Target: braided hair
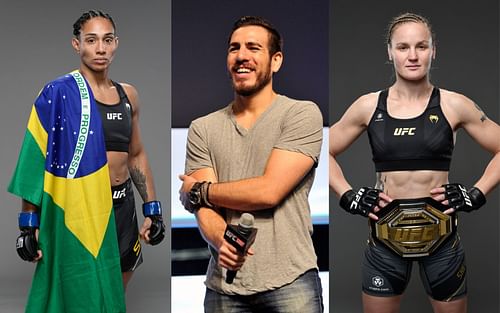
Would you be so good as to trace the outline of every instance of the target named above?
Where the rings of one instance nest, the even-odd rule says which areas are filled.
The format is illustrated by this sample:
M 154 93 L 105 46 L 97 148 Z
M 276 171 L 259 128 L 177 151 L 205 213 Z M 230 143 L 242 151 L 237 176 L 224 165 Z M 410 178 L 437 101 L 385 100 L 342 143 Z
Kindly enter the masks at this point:
M 112 25 L 114 30 L 116 31 L 116 27 L 114 22 L 111 16 L 110 15 L 99 10 L 90 10 L 88 11 L 83 13 L 77 20 L 73 25 L 73 35 L 78 38 L 80 36 L 81 30 L 81 29 L 86 22 L 91 19 L 97 17 L 101 17 L 106 19 L 110 21 Z

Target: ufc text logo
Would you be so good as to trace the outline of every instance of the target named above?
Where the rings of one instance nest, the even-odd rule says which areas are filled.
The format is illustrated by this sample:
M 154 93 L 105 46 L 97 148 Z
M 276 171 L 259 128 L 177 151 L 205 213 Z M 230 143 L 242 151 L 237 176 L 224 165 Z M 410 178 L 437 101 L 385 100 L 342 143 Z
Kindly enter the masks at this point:
M 113 191 L 112 198 L 115 199 L 120 199 L 125 197 L 126 195 L 125 190 L 126 192 L 126 188 L 121 189 L 123 190 L 117 190 Z
M 237 244 L 241 247 L 244 247 L 245 245 L 245 244 L 237 235 L 233 234 L 230 230 L 226 230 L 226 235 L 231 241 L 236 243 Z
M 462 193 L 464 200 L 466 204 L 467 205 L 471 207 L 472 207 L 472 203 L 469 196 L 467 191 L 463 186 L 459 185 L 458 186 L 460 189 Z
M 407 128 L 409 127 L 406 127 L 402 128 L 395 128 L 394 132 L 394 136 L 403 136 L 407 135 L 411 136 L 415 135 L 416 128 L 415 127 Z
M 351 211 L 352 210 L 357 208 L 358 204 L 362 197 L 365 190 L 364 188 L 360 188 L 350 206 Z
M 113 112 L 111 113 L 107 113 L 107 120 L 122 120 L 122 113 Z

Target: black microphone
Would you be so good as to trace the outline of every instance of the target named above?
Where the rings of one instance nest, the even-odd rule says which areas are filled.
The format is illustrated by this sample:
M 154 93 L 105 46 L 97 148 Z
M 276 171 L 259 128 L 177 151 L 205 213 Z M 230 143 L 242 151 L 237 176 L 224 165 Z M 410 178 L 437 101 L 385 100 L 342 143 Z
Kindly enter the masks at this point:
M 225 231 L 224 235 L 224 239 L 237 249 L 238 253 L 244 256 L 251 245 L 254 243 L 257 231 L 257 229 L 253 228 L 254 220 L 254 216 L 248 213 L 243 213 L 240 218 L 238 225 L 234 225 L 228 224 Z M 226 283 L 232 284 L 237 272 L 238 271 L 228 270 L 226 276 Z

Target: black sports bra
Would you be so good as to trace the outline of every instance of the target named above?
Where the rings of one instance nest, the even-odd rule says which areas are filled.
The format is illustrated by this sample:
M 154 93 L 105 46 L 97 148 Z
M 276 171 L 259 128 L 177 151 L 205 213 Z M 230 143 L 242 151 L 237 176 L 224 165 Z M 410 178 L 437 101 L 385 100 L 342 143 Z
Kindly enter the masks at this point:
M 439 88 L 434 87 L 425 111 L 420 115 L 414 118 L 404 119 L 392 118 L 387 111 L 387 104 L 388 90 L 380 91 L 377 107 L 370 121 L 367 129 L 375 166 L 377 172 L 413 170 L 426 170 L 449 171 L 454 144 L 453 130 L 444 115 L 441 109 Z
M 132 129 L 132 108 L 129 100 L 123 88 L 120 84 L 113 81 L 113 85 L 115 86 L 120 98 L 119 103 L 112 105 L 104 104 L 96 100 L 97 106 L 100 112 L 101 117 L 104 130 L 104 134 L 106 147 L 106 151 L 113 151 L 128 152 Z

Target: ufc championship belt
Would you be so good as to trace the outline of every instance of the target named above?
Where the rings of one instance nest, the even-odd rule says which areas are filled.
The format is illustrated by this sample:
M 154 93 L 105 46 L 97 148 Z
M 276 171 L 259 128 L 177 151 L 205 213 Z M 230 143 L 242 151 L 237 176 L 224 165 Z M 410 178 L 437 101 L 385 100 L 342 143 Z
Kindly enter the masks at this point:
M 376 213 L 380 220 L 371 220 L 371 229 L 372 237 L 381 242 L 401 256 L 405 258 L 428 256 L 452 234 L 456 231 L 457 221 L 455 214 L 449 215 L 442 213 L 447 207 L 429 197 L 416 199 L 398 199 L 393 201 Z

